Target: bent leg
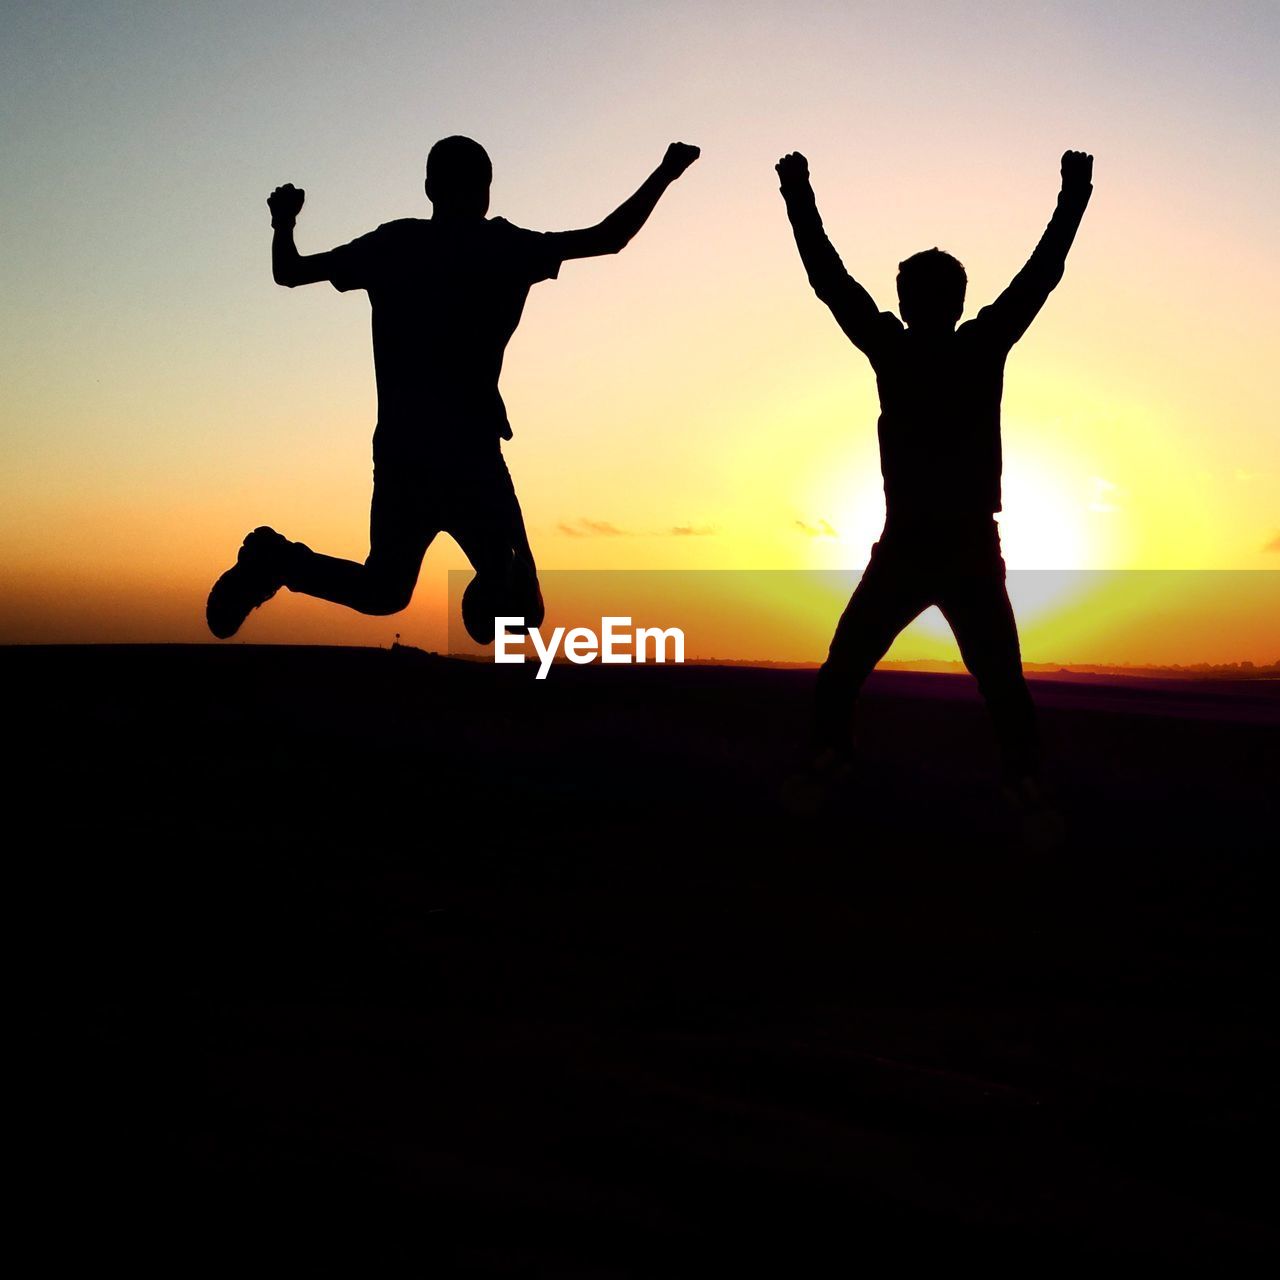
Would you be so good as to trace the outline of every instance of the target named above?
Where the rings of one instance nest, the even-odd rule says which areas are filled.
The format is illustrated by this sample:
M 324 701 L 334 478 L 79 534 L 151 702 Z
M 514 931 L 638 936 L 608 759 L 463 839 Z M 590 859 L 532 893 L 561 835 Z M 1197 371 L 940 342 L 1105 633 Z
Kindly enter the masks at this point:
M 485 466 L 458 491 L 455 511 L 445 529 L 458 543 L 477 573 L 463 595 L 463 620 L 472 639 L 484 645 L 493 641 L 495 616 L 523 617 L 527 628 L 541 625 L 545 612 L 534 562 L 517 497 L 504 461 L 499 454 L 494 463 Z
M 370 521 L 370 552 L 364 564 L 319 554 L 302 544 L 294 544 L 284 584 L 291 590 L 337 603 L 368 615 L 389 615 L 403 610 L 410 603 L 425 552 L 438 530 L 424 510 L 422 491 L 409 475 L 376 471 Z
M 974 675 L 989 710 L 1001 754 L 1003 771 L 1009 780 L 1037 776 L 1039 769 L 1039 750 L 1034 706 L 1023 674 L 1015 617 L 1006 591 L 1002 564 L 995 570 L 974 575 L 951 586 L 939 606 L 955 634 L 966 668 Z
M 819 672 L 815 695 L 813 742 L 815 748 L 847 749 L 851 745 L 854 709 L 859 691 L 871 671 L 888 650 L 898 633 L 929 604 L 929 593 L 920 575 L 910 566 L 887 558 L 877 546 L 839 621 L 826 659 Z

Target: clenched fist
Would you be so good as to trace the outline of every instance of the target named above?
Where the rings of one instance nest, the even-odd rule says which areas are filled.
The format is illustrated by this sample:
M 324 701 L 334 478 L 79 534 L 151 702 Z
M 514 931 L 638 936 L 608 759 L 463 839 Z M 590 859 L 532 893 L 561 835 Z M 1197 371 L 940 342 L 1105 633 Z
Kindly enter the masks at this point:
M 784 193 L 801 189 L 807 186 L 810 178 L 807 159 L 802 153 L 795 152 L 784 155 L 774 166 L 778 175 L 781 189 Z
M 1093 156 L 1084 152 L 1067 150 L 1061 158 L 1061 175 L 1063 188 L 1077 189 L 1091 185 L 1092 177 Z
M 700 147 L 680 142 L 673 142 L 668 147 L 660 165 L 660 169 L 671 181 L 679 177 L 700 157 Z
M 276 188 L 266 201 L 272 216 L 273 226 L 278 222 L 292 224 L 296 219 L 305 201 L 305 191 L 290 184 L 286 184 Z

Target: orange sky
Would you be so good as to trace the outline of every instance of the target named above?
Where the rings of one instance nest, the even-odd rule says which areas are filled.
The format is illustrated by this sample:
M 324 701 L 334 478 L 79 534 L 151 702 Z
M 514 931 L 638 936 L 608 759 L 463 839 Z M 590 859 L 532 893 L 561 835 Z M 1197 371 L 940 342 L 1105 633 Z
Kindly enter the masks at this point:
M 542 230 L 592 223 L 633 189 L 676 136 L 701 144 L 704 156 L 619 257 L 573 264 L 532 294 L 502 382 L 517 437 L 506 451 L 544 569 L 857 571 L 881 521 L 873 378 L 803 281 L 771 167 L 782 151 L 804 149 L 830 233 L 850 268 L 888 309 L 897 260 L 933 243 L 957 253 L 970 271 L 970 314 L 999 291 L 1028 254 L 1054 205 L 1058 154 L 1069 145 L 1096 153 L 1096 191 L 1062 284 L 1010 360 L 1005 393 L 1005 547 L 1011 569 L 1256 570 L 1238 608 L 1227 604 L 1244 578 L 1159 574 L 1140 590 L 1018 600 L 1027 658 L 1039 661 L 1271 661 L 1280 655 L 1280 607 L 1266 620 L 1280 557 L 1280 449 L 1273 380 L 1280 259 L 1274 232 L 1277 10 L 1268 4 L 533 4 L 411 5 L 202 6 L 196 13 L 112 4 L 19 13 L 3 52 L 5 283 L 0 305 L 6 353 L 0 641 L 203 640 L 202 599 L 248 529 L 265 522 L 328 553 L 364 557 L 374 405 L 366 300 L 322 285 L 288 292 L 270 284 L 266 192 L 287 180 L 309 190 L 297 238 L 304 252 L 328 248 L 395 216 L 423 216 L 421 160 L 434 137 L 464 131 L 484 141 L 495 161 L 494 212 Z M 243 640 L 445 645 L 446 572 L 465 563 L 442 539 L 406 614 L 377 620 L 286 595 L 245 625 Z M 822 651 L 841 601 L 785 640 L 759 619 L 735 656 L 764 657 L 762 643 Z M 955 656 L 949 640 L 926 617 L 891 656 Z

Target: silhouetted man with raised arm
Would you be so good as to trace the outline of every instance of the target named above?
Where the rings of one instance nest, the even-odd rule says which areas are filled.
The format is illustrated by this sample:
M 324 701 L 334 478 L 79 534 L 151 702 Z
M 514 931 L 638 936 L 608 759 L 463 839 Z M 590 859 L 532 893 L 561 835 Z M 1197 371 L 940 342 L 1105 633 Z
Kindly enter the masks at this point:
M 1061 159 L 1062 184 L 1055 212 L 1029 260 L 997 300 L 959 327 L 968 279 L 960 262 L 935 247 L 900 262 L 897 283 L 902 318 L 878 310 L 868 292 L 849 275 L 822 228 L 804 155 L 789 153 L 776 166 L 795 240 L 813 289 L 875 370 L 881 408 L 878 429 L 887 522 L 860 582 L 841 617 L 818 680 L 814 732 L 814 769 L 821 775 L 848 775 L 854 704 L 861 685 L 902 628 L 931 604 L 938 606 L 955 633 L 965 664 L 977 679 L 999 738 L 1005 777 L 1016 796 L 1035 797 L 1038 765 L 1034 710 L 1023 675 L 1015 621 L 1008 597 L 995 513 L 1001 510 L 1000 410 L 1005 359 L 1062 277 L 1065 261 L 1092 191 L 1092 156 L 1068 150 Z
M 305 194 L 287 183 L 268 198 L 274 232 L 272 263 L 275 282 L 288 287 L 329 280 L 339 291 L 366 290 L 370 298 L 378 402 L 369 554 L 363 564 L 320 555 L 264 526 L 246 536 L 235 565 L 215 582 L 205 610 L 209 627 L 220 639 L 234 635 L 250 612 L 284 587 L 374 615 L 398 613 L 410 602 L 425 551 L 439 531 L 453 535 L 477 572 L 463 597 L 463 619 L 469 633 L 479 644 L 492 642 L 496 615 L 524 616 L 528 627 L 541 624 L 543 611 L 532 552 L 500 445 L 512 435 L 498 384 L 505 348 L 518 324 L 530 287 L 557 276 L 562 261 L 619 252 L 644 224 L 666 190 L 700 155 L 697 147 L 673 142 L 656 170 L 627 201 L 593 228 L 557 233 L 536 233 L 488 216 L 492 170 L 487 152 L 470 138 L 455 136 L 436 142 L 427 158 L 425 192 L 433 207 L 431 219 L 399 219 L 330 252 L 300 256 L 292 234 Z

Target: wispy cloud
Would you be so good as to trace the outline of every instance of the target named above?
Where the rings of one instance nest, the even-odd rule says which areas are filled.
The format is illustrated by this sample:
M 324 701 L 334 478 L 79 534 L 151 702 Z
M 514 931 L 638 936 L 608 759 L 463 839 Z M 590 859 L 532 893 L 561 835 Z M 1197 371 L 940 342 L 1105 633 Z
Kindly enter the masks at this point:
M 575 522 L 561 521 L 557 526 L 560 532 L 571 537 L 613 537 L 630 536 L 630 531 L 622 529 L 609 522 L 579 517 Z
M 598 536 L 614 537 L 619 536 L 628 536 L 630 531 L 621 529 L 610 522 L 580 518 L 579 524 L 587 533 Z
M 838 538 L 840 533 L 824 518 L 820 518 L 814 525 L 797 518 L 794 522 L 795 527 L 807 536 L 814 538 L 823 537 Z
M 621 537 L 642 536 L 634 530 L 622 528 L 611 522 L 580 517 L 574 520 L 559 521 L 557 530 L 563 535 L 575 538 L 598 537 Z M 717 533 L 715 525 L 699 525 L 687 523 L 648 532 L 646 536 L 665 537 L 698 537 L 711 536 Z

